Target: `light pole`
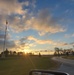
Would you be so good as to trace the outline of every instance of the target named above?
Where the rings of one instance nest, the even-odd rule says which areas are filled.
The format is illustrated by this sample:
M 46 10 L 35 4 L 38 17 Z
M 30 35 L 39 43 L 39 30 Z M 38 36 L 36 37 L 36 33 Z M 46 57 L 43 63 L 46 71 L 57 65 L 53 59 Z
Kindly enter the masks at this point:
M 4 53 L 6 45 L 6 40 L 7 28 L 8 23 L 6 19 L 6 21 L 5 32 L 4 39 L 3 50 L 2 58 L 5 58 L 5 54 Z

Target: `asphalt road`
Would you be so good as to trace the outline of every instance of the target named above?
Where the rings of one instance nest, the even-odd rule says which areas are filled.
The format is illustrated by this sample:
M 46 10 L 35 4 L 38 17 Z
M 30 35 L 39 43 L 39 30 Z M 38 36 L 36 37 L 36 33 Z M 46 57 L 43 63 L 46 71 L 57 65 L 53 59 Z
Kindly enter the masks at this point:
M 68 73 L 71 75 L 74 75 L 74 60 L 64 59 L 60 57 L 53 57 L 52 59 L 54 60 L 62 63 L 61 66 L 56 70 L 59 71 L 60 71 Z

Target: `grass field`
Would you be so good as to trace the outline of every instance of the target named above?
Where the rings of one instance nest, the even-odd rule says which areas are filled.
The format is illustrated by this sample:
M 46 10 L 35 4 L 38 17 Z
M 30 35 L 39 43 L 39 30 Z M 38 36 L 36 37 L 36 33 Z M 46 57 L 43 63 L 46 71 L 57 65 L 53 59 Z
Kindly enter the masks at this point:
M 45 57 L 31 56 L 26 56 L 22 57 L 17 57 L 7 58 L 2 60 L 1 58 L 0 61 L 0 75 L 28 75 L 29 71 L 33 69 L 43 69 L 47 70 L 50 69 L 54 69 L 58 67 L 59 65 L 59 63 L 55 62 L 50 59 L 52 57 L 47 56 L 49 57 Z
M 74 60 L 74 56 L 64 56 L 63 58 Z

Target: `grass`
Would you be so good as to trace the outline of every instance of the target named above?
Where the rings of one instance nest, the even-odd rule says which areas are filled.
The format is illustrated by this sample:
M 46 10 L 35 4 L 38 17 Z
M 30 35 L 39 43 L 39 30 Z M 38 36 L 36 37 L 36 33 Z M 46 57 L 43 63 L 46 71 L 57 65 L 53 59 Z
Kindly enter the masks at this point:
M 58 67 L 60 65 L 56 62 L 51 60 L 51 57 L 47 56 L 49 57 L 45 57 L 31 56 L 27 56 L 23 57 L 17 57 L 7 58 L 3 60 L 0 60 L 0 75 L 28 75 L 29 71 L 33 69 L 43 69 L 47 70 L 50 69 L 54 69 Z
M 74 60 L 74 56 L 65 56 L 62 58 Z

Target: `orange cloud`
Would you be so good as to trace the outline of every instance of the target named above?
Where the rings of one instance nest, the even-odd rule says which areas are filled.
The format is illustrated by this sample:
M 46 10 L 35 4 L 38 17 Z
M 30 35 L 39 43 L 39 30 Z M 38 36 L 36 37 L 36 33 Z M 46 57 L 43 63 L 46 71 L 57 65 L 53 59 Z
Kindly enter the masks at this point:
M 39 44 L 52 44 L 54 42 L 51 40 L 40 40 L 35 38 L 31 36 L 30 37 L 29 35 L 28 40 L 32 40 Z
M 8 14 L 15 13 L 20 14 L 24 14 L 24 10 L 22 10 L 22 5 L 28 6 L 29 4 L 29 2 L 27 1 L 23 3 L 19 3 L 18 0 L 0 0 L 0 7 L 1 11 L 5 14 L 7 13 Z

